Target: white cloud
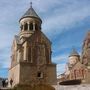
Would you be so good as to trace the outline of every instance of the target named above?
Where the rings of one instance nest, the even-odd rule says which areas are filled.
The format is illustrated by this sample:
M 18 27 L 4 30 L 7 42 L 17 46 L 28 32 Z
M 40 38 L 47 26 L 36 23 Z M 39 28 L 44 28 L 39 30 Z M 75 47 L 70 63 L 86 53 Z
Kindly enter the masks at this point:
M 56 13 L 55 13 L 52 15 L 46 18 L 45 18 L 44 22 L 43 27 L 45 30 L 44 32 L 48 33 L 46 32 L 48 32 L 55 35 L 58 34 L 59 34 L 64 31 L 70 30 L 72 30 L 68 28 L 73 28 L 71 27 L 75 26 L 80 23 L 86 18 L 90 16 L 90 10 L 89 12 L 90 6 L 85 6 L 87 7 L 83 7 L 73 10 L 71 6 L 71 8 L 69 8 L 62 13 L 59 13 L 59 11 Z M 68 10 L 69 9 L 71 10 Z M 53 33 L 54 32 L 56 33 Z

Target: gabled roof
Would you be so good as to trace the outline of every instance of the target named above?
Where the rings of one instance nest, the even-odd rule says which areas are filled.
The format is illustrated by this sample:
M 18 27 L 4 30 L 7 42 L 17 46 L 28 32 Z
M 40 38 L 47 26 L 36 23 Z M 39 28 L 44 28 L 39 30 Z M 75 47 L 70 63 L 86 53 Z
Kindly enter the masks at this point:
M 21 18 L 20 20 L 27 17 L 33 17 L 38 19 L 42 22 L 41 18 L 40 18 L 32 7 L 32 5 Z
M 46 37 L 46 36 L 41 30 L 41 33 L 44 37 L 44 39 L 45 37 L 51 45 L 53 43 L 47 38 L 49 37 Z
M 20 37 L 17 35 L 15 35 L 15 39 L 17 44 L 20 45 L 21 44 Z
M 70 53 L 69 57 L 74 56 L 79 56 L 78 52 L 74 49 L 72 49 L 71 54 Z

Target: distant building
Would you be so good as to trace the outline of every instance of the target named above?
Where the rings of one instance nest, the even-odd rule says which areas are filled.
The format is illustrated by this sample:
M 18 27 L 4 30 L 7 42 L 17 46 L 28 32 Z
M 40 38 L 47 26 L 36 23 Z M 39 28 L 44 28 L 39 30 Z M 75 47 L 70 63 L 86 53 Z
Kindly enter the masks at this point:
M 85 67 L 80 61 L 80 56 L 75 49 L 74 49 L 70 55 L 69 57 L 69 61 L 68 66 L 70 74 L 69 72 L 69 78 L 70 80 L 77 79 L 84 79 L 85 77 L 86 68 Z
M 59 79 L 59 82 L 62 82 L 72 80 L 81 80 L 81 83 L 90 84 L 90 32 L 88 32 L 83 44 L 81 57 L 80 55 L 79 55 L 75 49 L 73 49 L 69 57 L 68 64 L 67 62 L 66 66 L 67 67 L 65 73 L 63 73 Z
M 85 79 L 87 74 L 87 67 L 86 69 L 85 65 L 82 64 L 80 59 L 80 55 L 78 53 L 74 48 L 69 56 L 69 59 L 67 65 L 66 63 L 66 67 L 67 67 L 65 72 L 62 76 L 61 74 L 60 82 L 68 81 L 71 80 L 71 81 L 74 80 L 81 80 L 81 83 L 85 83 Z
M 31 6 L 22 17 L 21 17 L 19 21 L 20 23 L 20 27 L 21 29 L 18 35 L 15 35 L 13 42 L 12 49 L 11 62 L 11 66 L 9 70 L 9 78 L 8 76 L 9 82 L 12 78 L 13 82 L 13 86 L 14 86 L 18 84 L 37 84 L 41 83 L 44 84 L 48 84 L 52 85 L 56 84 L 57 81 L 56 76 L 56 64 L 52 63 L 51 58 L 51 42 L 44 34 L 41 30 L 41 26 L 42 22 L 41 18 L 40 18 Z

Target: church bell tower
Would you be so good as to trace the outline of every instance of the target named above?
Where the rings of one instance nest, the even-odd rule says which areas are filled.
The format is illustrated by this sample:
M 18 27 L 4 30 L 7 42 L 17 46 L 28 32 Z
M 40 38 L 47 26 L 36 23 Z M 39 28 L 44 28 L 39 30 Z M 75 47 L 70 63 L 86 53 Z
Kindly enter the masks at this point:
M 41 18 L 39 17 L 33 8 L 31 3 L 31 5 L 30 8 L 27 10 L 25 14 L 21 17 L 19 21 L 20 25 L 20 30 L 18 35 L 15 35 L 12 46 L 11 51 L 12 51 L 11 60 L 11 65 L 9 71 L 9 78 L 8 76 L 9 82 L 11 78 L 13 81 L 13 86 L 20 84 L 28 85 L 31 84 L 37 84 L 41 83 L 44 84 L 48 84 L 52 85 L 56 84 L 56 64 L 53 64 L 51 60 L 51 42 L 44 34 L 41 30 L 41 26 L 42 22 Z
M 40 18 L 32 7 L 32 2 L 30 7 L 26 12 L 20 19 L 20 21 L 19 19 L 21 31 L 20 34 L 20 38 L 25 37 L 29 37 L 36 31 L 41 30 L 41 26 L 42 22 L 41 18 Z

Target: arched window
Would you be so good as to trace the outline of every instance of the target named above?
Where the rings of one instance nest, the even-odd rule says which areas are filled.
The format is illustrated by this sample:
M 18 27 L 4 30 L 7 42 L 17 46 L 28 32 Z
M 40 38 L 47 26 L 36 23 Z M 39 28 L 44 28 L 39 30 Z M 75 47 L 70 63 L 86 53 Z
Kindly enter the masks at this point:
M 29 24 L 25 23 L 24 28 L 26 31 L 28 29 L 28 25 Z
M 39 25 L 35 24 L 35 30 L 38 30 L 38 26 Z
M 31 22 L 29 25 L 29 30 L 33 30 L 33 24 Z

